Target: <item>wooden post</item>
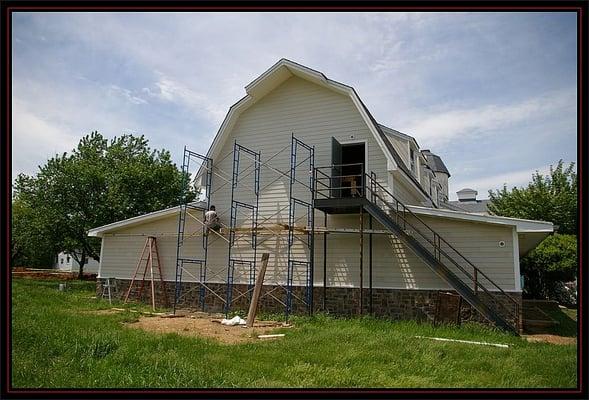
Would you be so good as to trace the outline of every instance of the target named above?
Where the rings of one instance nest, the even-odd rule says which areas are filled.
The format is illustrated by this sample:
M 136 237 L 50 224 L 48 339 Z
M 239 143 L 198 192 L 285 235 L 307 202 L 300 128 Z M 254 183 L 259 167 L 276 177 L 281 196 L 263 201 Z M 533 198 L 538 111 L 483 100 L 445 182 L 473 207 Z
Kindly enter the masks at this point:
M 269 258 L 269 253 L 262 253 L 262 264 L 255 283 L 254 290 L 248 313 L 246 324 L 246 327 L 249 328 L 253 327 L 255 317 L 257 310 L 258 302 L 261 291 L 263 284 L 264 277 L 268 262 Z
M 369 227 L 371 232 L 369 236 L 369 293 L 370 297 L 369 304 L 369 311 L 370 315 L 373 315 L 373 235 L 372 233 L 373 229 L 373 225 L 372 214 L 369 217 Z
M 156 308 L 155 301 L 155 285 L 154 281 L 153 264 L 153 245 L 154 241 L 151 237 L 148 239 L 150 243 L 149 247 L 150 247 L 149 259 L 148 263 L 149 263 L 150 272 L 151 286 L 152 308 L 154 312 Z
M 323 301 L 322 308 L 325 313 L 326 309 L 326 299 L 327 277 L 327 237 L 328 239 L 327 232 L 328 228 L 327 225 L 328 221 L 327 217 L 327 213 L 324 213 L 324 223 L 323 246 Z
M 155 237 L 153 237 L 153 243 L 156 255 L 157 264 L 159 273 L 160 282 L 164 298 L 164 304 L 167 308 L 169 305 L 167 287 L 163 278 L 162 266 L 157 245 L 157 242 Z
M 363 313 L 363 251 L 364 243 L 363 245 L 364 231 L 364 211 L 362 206 L 360 209 L 360 266 L 360 285 L 359 310 L 359 314 L 362 315 Z

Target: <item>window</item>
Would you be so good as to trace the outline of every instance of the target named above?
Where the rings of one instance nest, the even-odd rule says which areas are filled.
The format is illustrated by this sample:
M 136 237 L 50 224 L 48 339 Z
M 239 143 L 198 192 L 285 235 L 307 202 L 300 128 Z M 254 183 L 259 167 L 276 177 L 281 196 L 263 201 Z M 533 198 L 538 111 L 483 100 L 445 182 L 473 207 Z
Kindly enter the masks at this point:
M 60 258 L 60 263 L 63 264 L 64 263 L 64 259 L 62 258 Z
M 415 175 L 416 173 L 416 166 L 415 153 L 413 149 L 410 149 L 410 164 L 411 170 Z
M 70 256 L 67 256 L 67 261 L 65 262 L 70 263 Z

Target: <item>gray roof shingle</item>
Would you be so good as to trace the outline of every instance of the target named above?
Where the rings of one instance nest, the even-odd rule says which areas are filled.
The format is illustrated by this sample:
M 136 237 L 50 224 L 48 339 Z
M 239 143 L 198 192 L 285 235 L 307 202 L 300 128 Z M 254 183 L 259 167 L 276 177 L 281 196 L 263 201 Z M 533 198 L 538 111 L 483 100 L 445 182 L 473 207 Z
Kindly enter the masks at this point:
M 486 199 L 484 200 L 480 200 L 464 202 L 456 201 L 451 201 L 445 204 L 449 205 L 448 209 L 459 211 L 464 211 L 472 213 L 481 213 L 491 215 L 491 214 L 488 210 L 488 205 L 490 200 Z
M 427 162 L 431 169 L 435 172 L 441 172 L 447 174 L 449 178 L 451 175 L 447 168 L 439 156 L 435 154 L 431 153 L 431 151 L 427 150 L 422 150 L 422 152 L 426 158 Z

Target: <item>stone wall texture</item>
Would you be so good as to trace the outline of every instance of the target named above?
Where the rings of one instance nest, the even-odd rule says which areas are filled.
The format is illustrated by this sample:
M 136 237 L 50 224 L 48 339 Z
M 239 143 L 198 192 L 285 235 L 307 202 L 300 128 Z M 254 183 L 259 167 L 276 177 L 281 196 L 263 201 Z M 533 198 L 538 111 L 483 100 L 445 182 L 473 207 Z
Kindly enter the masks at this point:
M 315 287 L 313 291 L 314 312 L 322 311 L 341 316 L 354 316 L 371 313 L 377 317 L 400 320 L 434 321 L 439 292 L 457 294 L 452 291 L 396 289 L 373 289 L 371 298 L 369 289 L 365 288 L 362 292 L 362 312 L 360 312 L 360 289 L 341 287 Z M 177 308 L 213 312 L 223 312 L 227 291 L 227 284 L 206 283 L 206 287 L 197 283 L 190 282 L 182 284 Z M 282 286 L 263 286 L 258 308 L 259 312 L 280 313 L 285 312 L 286 290 Z M 516 323 L 520 330 L 522 326 L 521 318 L 522 302 L 521 293 L 508 293 L 516 301 L 516 305 L 502 294 L 495 294 L 493 299 L 497 306 L 512 323 Z M 247 312 L 252 291 L 247 285 L 237 284 L 232 287 L 230 310 Z M 174 302 L 174 282 L 155 282 L 154 289 L 157 307 L 171 307 Z M 142 291 L 140 282 L 135 282 L 129 297 L 129 301 L 140 301 L 151 305 L 151 282 L 146 280 Z M 292 314 L 304 314 L 309 312 L 305 303 L 306 287 L 293 287 Z M 461 322 L 472 321 L 490 324 L 485 318 L 465 301 L 461 301 L 460 318 Z M 113 297 L 123 300 L 129 288 L 130 280 L 111 279 L 111 285 L 117 286 L 113 292 Z M 97 282 L 97 296 L 102 296 L 105 279 L 99 278 Z M 479 296 L 487 296 L 484 292 Z M 201 296 L 205 300 L 201 304 Z

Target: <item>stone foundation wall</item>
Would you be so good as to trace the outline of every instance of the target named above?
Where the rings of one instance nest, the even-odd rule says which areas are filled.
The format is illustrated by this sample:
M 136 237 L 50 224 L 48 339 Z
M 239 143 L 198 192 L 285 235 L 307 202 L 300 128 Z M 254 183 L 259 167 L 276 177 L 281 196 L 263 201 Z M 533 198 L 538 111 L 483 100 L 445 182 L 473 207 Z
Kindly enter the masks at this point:
M 427 290 L 379 289 L 374 288 L 372 295 L 372 311 L 374 316 L 399 320 L 416 320 L 420 321 L 433 320 L 439 292 L 456 293 L 452 291 Z M 324 288 L 315 286 L 313 293 L 314 311 L 323 311 L 333 314 L 345 316 L 360 315 L 360 288 L 327 287 L 325 291 L 325 309 L 323 308 Z M 286 295 L 285 289 L 278 286 L 263 286 L 259 304 L 259 311 L 273 313 L 283 313 L 285 309 Z M 206 283 L 208 289 L 204 289 L 204 310 L 208 312 L 222 312 L 228 288 L 225 284 Z M 201 310 L 200 293 L 203 287 L 195 282 L 182 283 L 181 295 L 177 308 Z M 234 284 L 232 294 L 231 310 L 248 311 L 251 293 L 247 293 L 248 285 Z M 172 307 L 174 300 L 174 282 L 166 282 L 163 288 L 160 282 L 155 282 L 156 307 Z M 521 319 L 522 301 L 521 294 L 509 293 L 519 304 L 517 312 L 514 304 L 502 295 L 496 297 L 513 315 L 511 321 L 521 328 Z M 129 300 L 151 303 L 151 283 L 146 281 L 140 297 L 141 282 L 136 282 L 129 296 Z M 481 314 L 470 306 L 466 301 L 461 301 L 461 321 L 474 321 L 484 323 L 489 323 Z M 292 313 L 297 314 L 307 313 L 307 308 L 301 300 L 305 298 L 305 287 L 293 287 Z M 124 299 L 131 280 L 115 279 L 117 290 L 115 298 Z M 370 290 L 365 288 L 363 292 L 362 314 L 370 314 Z M 97 295 L 101 297 L 104 280 L 97 279 Z M 479 296 L 487 296 L 483 292 Z

